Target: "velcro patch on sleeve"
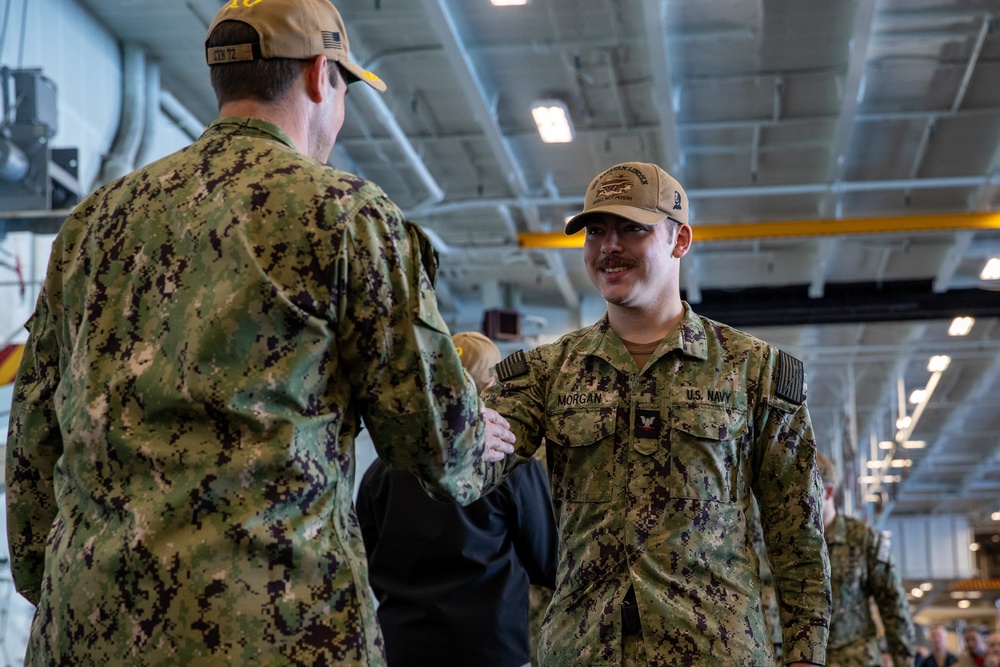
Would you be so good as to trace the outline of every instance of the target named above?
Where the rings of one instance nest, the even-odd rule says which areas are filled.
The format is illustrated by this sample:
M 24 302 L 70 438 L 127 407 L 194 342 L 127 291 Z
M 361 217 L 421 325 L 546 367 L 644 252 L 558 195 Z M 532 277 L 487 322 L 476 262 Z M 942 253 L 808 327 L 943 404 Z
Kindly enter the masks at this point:
M 778 396 L 794 403 L 800 405 L 806 400 L 806 391 L 804 367 L 802 361 L 782 351 L 779 351 L 776 392 Z
M 512 379 L 528 372 L 528 365 L 523 350 L 517 350 L 496 365 L 496 369 L 497 377 L 500 382 L 506 382 Z

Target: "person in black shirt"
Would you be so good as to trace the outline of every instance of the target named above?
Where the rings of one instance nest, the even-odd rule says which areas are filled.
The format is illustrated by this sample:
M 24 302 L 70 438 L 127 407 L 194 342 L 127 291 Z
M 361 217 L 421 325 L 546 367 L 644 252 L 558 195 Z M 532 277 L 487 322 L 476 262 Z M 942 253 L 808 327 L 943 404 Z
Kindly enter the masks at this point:
M 517 467 L 497 489 L 466 507 L 431 499 L 411 472 L 390 469 L 377 459 L 365 474 L 359 488 L 356 507 L 368 559 L 370 584 L 379 604 L 377 612 L 385 640 L 388 665 L 417 666 L 475 665 L 479 667 L 519 667 L 530 663 L 529 616 L 529 583 L 554 589 L 558 543 L 547 478 L 538 459 Z M 501 360 L 498 348 L 486 337 L 473 331 L 453 336 L 461 361 L 480 391 L 492 381 L 493 367 Z

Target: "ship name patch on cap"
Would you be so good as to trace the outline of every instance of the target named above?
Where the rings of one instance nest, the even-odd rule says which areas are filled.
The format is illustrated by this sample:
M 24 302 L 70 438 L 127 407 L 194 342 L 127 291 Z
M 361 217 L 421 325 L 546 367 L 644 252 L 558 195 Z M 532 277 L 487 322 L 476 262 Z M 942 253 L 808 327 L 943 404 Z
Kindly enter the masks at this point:
M 777 383 L 776 394 L 780 397 L 800 405 L 806 400 L 806 390 L 804 366 L 800 360 L 784 352 L 779 350 Z
M 501 383 L 527 373 L 529 369 L 526 360 L 523 350 L 517 350 L 499 363 L 496 367 L 497 378 Z

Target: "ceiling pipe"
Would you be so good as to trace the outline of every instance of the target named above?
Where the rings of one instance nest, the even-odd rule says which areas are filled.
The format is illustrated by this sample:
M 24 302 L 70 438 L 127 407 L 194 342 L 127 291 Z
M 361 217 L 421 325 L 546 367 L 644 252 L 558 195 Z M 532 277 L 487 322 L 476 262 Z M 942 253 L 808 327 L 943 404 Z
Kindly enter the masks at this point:
M 380 93 L 368 86 L 358 86 L 362 91 L 367 102 L 385 129 L 393 139 L 407 162 L 419 179 L 428 193 L 426 198 L 412 209 L 406 213 L 407 217 L 414 217 L 420 215 L 422 211 L 444 200 L 444 192 L 396 120 L 394 114 L 382 98 Z
M 537 207 L 529 196 L 529 186 L 520 165 L 498 125 L 484 85 L 477 73 L 471 57 L 461 40 L 453 17 L 445 0 L 421 0 L 433 28 L 443 46 L 445 54 L 472 110 L 473 115 L 483 131 L 491 150 L 515 197 L 512 201 L 501 203 L 495 206 L 511 205 L 519 207 L 523 213 L 529 231 L 540 231 L 542 227 Z M 579 297 L 573 289 L 565 267 L 547 253 L 544 258 L 568 307 L 579 308 Z
M 196 117 L 168 91 L 161 89 L 158 96 L 159 107 L 168 118 L 192 141 L 197 140 L 204 131 L 206 125 Z
M 876 0 L 861 0 L 856 4 L 852 35 L 849 44 L 849 58 L 846 75 L 843 80 L 840 109 L 831 143 L 831 161 L 828 167 L 828 181 L 837 184 L 843 179 L 856 112 L 864 92 L 864 78 L 868 47 L 873 31 Z M 822 217 L 830 217 L 837 206 L 836 196 L 840 191 L 833 189 L 825 192 L 819 210 Z
M 147 60 L 145 68 L 145 84 L 144 88 L 145 100 L 143 107 L 144 115 L 143 127 L 136 158 L 136 166 L 146 165 L 154 159 L 153 149 L 157 130 L 157 124 L 160 108 L 159 99 L 161 88 L 160 68 L 158 64 Z
M 145 102 L 145 54 L 141 47 L 131 42 L 127 42 L 122 45 L 122 96 L 118 127 L 110 151 L 104 158 L 94 189 L 119 178 L 134 170 L 136 159 L 143 133 L 143 121 L 146 116 L 144 108 Z

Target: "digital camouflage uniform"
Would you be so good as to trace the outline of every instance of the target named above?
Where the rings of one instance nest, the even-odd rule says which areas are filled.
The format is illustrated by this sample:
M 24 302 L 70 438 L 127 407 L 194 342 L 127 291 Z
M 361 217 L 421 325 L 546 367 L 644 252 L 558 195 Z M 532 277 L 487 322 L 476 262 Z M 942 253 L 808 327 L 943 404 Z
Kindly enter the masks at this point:
M 355 462 L 354 440 L 363 419 L 382 459 L 433 480 L 443 492 L 465 503 L 477 497 L 482 477 L 471 476 L 481 457 L 483 435 L 475 386 L 465 375 L 439 312 L 411 228 L 379 187 L 301 155 L 277 126 L 248 118 L 216 120 L 193 145 L 101 189 L 78 206 L 56 238 L 15 389 L 7 463 L 9 537 L 16 588 L 37 606 L 27 664 L 116 665 L 379 665 L 383 656 L 352 499 Z
M 508 418 L 520 444 L 518 455 L 530 456 L 532 445 L 546 437 L 550 483 L 561 543 L 557 588 L 544 621 L 539 656 L 541 665 L 620 665 L 623 639 L 620 606 L 630 585 L 635 588 L 648 664 L 723 667 L 772 666 L 774 659 L 761 601 L 761 586 L 750 521 L 752 493 L 758 500 L 780 601 L 786 661 L 803 660 L 823 664 L 829 612 L 828 562 L 822 533 L 820 481 L 815 469 L 815 445 L 804 397 L 801 365 L 758 339 L 698 316 L 684 303 L 685 319 L 662 341 L 641 373 L 605 316 L 599 323 L 527 352 L 524 369 L 518 367 L 518 353 L 500 363 L 501 382 L 483 393 L 484 402 Z
M 857 519 L 838 514 L 826 536 L 831 568 L 831 585 L 833 600 L 827 663 L 828 667 L 868 667 L 882 665 L 869 599 L 874 599 L 883 624 L 890 655 L 897 667 L 908 667 L 912 662 L 916 644 L 915 630 L 912 622 L 906 595 L 892 560 L 889 539 L 871 526 Z

